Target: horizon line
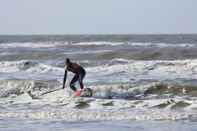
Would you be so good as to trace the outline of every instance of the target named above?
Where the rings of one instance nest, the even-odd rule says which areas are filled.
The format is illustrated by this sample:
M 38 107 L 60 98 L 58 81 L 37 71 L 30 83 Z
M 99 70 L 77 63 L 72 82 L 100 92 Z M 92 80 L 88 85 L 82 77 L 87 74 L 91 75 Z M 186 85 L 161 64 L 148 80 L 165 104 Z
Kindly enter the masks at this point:
M 45 33 L 47 34 L 43 33 L 44 34 L 40 33 L 42 34 L 0 34 L 0 36 L 42 36 L 40 35 L 47 36 L 67 36 L 65 35 L 70 36 L 68 35 L 72 36 L 76 36 L 74 35 L 79 36 L 84 36 L 82 35 L 86 36 L 85 35 L 89 36 L 87 35 L 92 36 L 98 35 L 102 36 L 113 35 L 115 36 L 116 35 L 197 35 L 197 33 L 119 33 L 121 34 L 115 33 L 105 33 L 107 34 L 102 33 L 94 34 L 96 33 L 88 34 L 89 33 L 85 34 L 86 33 L 82 34 L 84 33 L 78 34 L 79 33 L 67 34 L 49 34 Z

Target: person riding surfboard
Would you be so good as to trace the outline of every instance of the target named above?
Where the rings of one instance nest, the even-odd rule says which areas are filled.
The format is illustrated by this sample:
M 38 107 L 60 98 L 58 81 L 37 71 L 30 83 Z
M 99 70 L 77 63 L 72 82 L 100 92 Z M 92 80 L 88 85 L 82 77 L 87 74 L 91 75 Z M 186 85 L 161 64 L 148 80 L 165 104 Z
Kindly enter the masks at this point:
M 66 58 L 65 65 L 65 70 L 63 82 L 63 88 L 64 90 L 67 76 L 67 71 L 69 71 L 75 74 L 70 83 L 70 88 L 75 92 L 75 96 L 80 96 L 81 92 L 82 91 L 84 87 L 83 82 L 84 76 L 85 78 L 86 73 L 85 69 L 80 65 L 76 63 L 71 62 L 69 58 Z M 77 91 L 77 87 L 76 89 L 75 85 L 77 81 L 78 81 L 80 85 L 80 89 L 82 90 Z

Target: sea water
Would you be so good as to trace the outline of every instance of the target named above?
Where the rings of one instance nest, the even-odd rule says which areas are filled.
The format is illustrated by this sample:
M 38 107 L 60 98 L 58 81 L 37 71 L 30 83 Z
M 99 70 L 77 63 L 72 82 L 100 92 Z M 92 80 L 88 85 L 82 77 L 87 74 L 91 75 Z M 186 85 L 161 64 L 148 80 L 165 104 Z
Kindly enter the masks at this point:
M 176 131 L 189 130 L 193 131 L 196 127 L 197 107 L 197 35 L 72 35 L 50 36 L 0 36 L 0 130 L 79 130 L 104 130 L 108 129 L 117 130 L 133 130 L 140 131 L 149 130 L 153 131 L 159 130 L 163 131 L 170 130 Z M 73 93 L 69 88 L 69 83 L 73 76 L 73 74 L 69 72 L 65 90 L 61 89 L 64 72 L 64 68 L 65 58 L 69 58 L 73 61 L 83 66 L 87 73 L 84 81 L 85 87 L 90 87 L 93 91 L 93 97 L 87 98 L 77 97 L 73 97 Z

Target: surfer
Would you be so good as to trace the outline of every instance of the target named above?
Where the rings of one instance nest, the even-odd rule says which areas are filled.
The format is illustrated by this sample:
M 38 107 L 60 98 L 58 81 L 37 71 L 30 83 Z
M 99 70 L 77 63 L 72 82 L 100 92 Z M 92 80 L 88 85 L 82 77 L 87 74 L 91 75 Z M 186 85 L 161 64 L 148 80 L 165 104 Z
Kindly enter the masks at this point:
M 76 63 L 71 62 L 69 58 L 66 58 L 65 65 L 65 70 L 63 82 L 63 88 L 64 90 L 67 76 L 67 71 L 69 71 L 75 74 L 70 83 L 70 88 L 75 92 L 77 93 L 74 95 L 80 95 L 80 94 L 84 87 L 83 82 L 84 76 L 85 78 L 86 73 L 85 69 L 83 67 Z M 79 82 L 81 90 L 79 91 L 78 92 L 76 88 L 75 85 L 77 81 Z

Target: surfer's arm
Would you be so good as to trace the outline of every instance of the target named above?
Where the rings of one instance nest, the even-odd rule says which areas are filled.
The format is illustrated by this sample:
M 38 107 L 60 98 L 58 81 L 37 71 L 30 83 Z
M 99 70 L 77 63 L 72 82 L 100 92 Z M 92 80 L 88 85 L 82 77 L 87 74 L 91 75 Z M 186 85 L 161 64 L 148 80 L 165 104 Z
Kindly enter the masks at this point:
M 63 82 L 63 88 L 64 90 L 65 86 L 67 75 L 67 69 L 65 69 L 64 77 Z

